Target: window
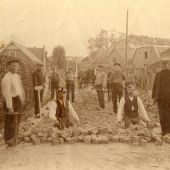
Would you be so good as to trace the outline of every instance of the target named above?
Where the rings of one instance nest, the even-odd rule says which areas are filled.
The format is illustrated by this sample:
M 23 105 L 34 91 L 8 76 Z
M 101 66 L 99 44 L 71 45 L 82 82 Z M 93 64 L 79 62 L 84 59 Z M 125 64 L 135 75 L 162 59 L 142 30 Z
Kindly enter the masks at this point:
M 10 51 L 9 54 L 9 56 L 16 57 L 16 51 Z

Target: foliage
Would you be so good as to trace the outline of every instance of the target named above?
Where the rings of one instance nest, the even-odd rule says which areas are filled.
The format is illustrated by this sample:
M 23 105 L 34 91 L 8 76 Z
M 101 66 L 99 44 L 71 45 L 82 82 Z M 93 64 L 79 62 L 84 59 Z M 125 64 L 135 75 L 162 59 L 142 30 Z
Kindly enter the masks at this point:
M 66 67 L 66 63 L 65 50 L 63 46 L 57 45 L 59 46 L 54 47 L 53 52 L 53 56 L 52 56 L 54 63 L 57 67 L 59 69 L 63 69 L 64 71 Z
M 124 33 L 113 30 L 109 32 L 109 31 L 101 29 L 101 31 L 93 37 L 90 37 L 88 41 L 88 45 L 89 55 L 93 56 L 91 55 L 98 53 L 98 54 L 102 52 L 100 51 L 108 52 L 108 49 L 113 47 L 117 48 L 115 47 L 125 48 L 125 44 L 126 36 Z M 170 45 L 170 39 L 157 38 L 151 37 L 144 35 L 138 35 L 130 34 L 128 37 L 128 46 L 131 47 L 138 47 L 144 45 Z

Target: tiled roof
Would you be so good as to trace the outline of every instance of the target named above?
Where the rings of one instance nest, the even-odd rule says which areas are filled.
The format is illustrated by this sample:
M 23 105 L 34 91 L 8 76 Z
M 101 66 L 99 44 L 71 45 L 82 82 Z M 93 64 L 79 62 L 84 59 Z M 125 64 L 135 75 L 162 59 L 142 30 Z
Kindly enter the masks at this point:
M 6 48 L 1 49 L 0 52 L 1 54 L 9 45 L 13 44 L 14 45 L 19 49 L 28 57 L 34 62 L 36 63 L 43 64 L 40 59 L 35 56 L 32 52 L 22 45 L 14 41 L 12 41 L 6 46 L 4 47 Z

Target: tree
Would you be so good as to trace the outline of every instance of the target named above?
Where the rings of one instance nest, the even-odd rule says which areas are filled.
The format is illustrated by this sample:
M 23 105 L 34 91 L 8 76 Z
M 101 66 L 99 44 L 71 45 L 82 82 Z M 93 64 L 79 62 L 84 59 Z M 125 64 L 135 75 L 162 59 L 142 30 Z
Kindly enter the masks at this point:
M 65 70 L 66 66 L 66 62 L 65 51 L 64 47 L 60 45 L 59 45 L 55 47 L 54 46 L 53 52 L 53 56 L 52 56 L 54 63 L 55 64 L 56 64 L 58 69 L 62 69 Z

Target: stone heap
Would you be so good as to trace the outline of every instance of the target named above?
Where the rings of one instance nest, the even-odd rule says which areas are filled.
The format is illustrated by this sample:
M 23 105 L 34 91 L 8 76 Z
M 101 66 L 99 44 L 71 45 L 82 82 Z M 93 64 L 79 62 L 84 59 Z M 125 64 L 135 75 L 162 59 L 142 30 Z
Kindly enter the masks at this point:
M 154 124 L 153 127 L 147 128 L 141 128 L 143 127 L 133 125 L 130 129 L 124 129 L 118 128 L 115 126 L 114 128 L 108 127 L 97 127 L 93 128 L 87 127 L 89 128 L 73 127 L 68 129 L 60 130 L 56 127 L 54 126 L 55 122 L 48 117 L 43 117 L 43 118 L 37 125 L 33 125 L 31 122 L 25 123 L 21 126 L 20 135 L 21 142 L 28 143 L 38 144 L 45 143 L 50 143 L 54 145 L 66 143 L 73 144 L 73 143 L 82 142 L 86 144 L 101 144 L 116 143 L 118 142 L 131 144 L 139 146 L 150 142 L 154 142 L 157 145 L 161 145 L 162 141 L 160 137 L 160 133 L 161 133 L 159 124 Z M 28 126 L 33 126 L 29 129 Z

